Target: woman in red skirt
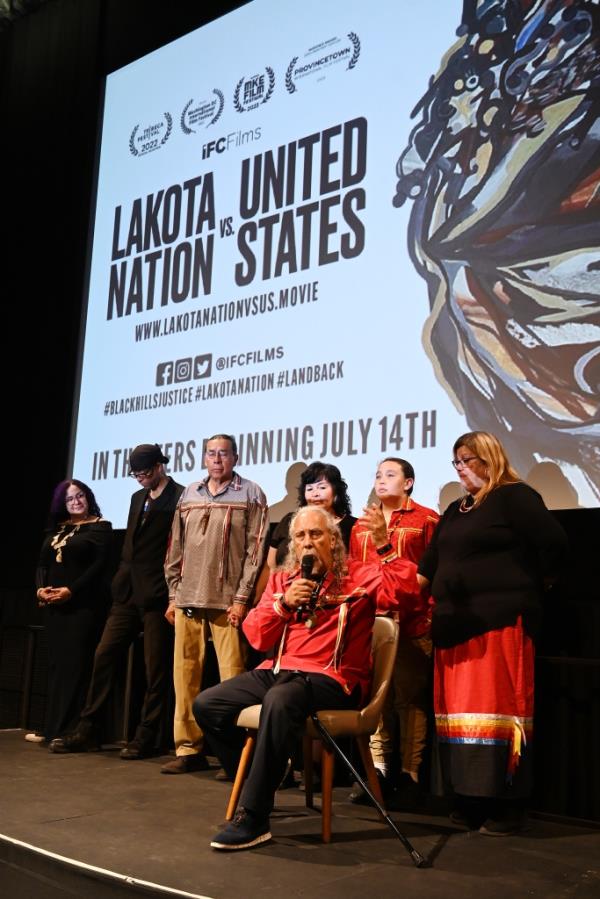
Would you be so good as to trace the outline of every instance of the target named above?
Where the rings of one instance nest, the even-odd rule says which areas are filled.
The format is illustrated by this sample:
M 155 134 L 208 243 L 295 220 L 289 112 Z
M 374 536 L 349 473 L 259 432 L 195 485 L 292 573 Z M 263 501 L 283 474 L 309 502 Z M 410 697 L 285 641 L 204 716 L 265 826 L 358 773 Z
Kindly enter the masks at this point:
M 446 786 L 454 791 L 456 804 L 451 819 L 488 835 L 502 836 L 517 832 L 522 826 L 525 806 L 531 790 L 534 680 L 534 641 L 540 623 L 542 594 L 556 576 L 567 551 L 567 536 L 545 506 L 539 494 L 519 479 L 497 438 L 486 432 L 466 433 L 455 442 L 453 464 L 467 493 L 448 507 L 419 565 L 421 584 L 430 584 L 433 598 L 432 637 L 435 649 L 434 704 L 442 770 Z

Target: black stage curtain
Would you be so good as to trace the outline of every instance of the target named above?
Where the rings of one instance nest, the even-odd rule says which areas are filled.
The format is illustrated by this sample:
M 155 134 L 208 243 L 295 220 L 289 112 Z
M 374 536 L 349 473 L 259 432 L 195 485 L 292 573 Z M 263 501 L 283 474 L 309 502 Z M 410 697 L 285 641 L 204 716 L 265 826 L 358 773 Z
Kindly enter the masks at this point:
M 5 506 L 27 520 L 27 527 L 16 532 L 10 554 L 5 554 L 1 581 L 3 586 L 17 587 L 30 582 L 52 489 L 65 475 L 67 467 L 87 252 L 103 81 L 106 74 L 244 3 L 222 2 L 191 3 L 184 0 L 51 0 L 0 32 L 0 168 L 1 200 L 0 271 L 2 298 L 2 381 L 4 388 L 3 464 L 28 473 L 17 482 L 5 477 Z M 8 358 L 16 350 L 20 358 L 16 364 Z

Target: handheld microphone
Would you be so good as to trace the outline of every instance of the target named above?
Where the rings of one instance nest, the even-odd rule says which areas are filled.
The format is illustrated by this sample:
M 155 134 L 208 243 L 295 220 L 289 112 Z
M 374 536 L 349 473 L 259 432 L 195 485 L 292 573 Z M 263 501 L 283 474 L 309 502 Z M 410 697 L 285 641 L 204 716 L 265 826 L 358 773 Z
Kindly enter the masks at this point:
M 309 554 L 305 554 L 301 560 L 301 574 L 302 578 L 307 579 L 311 579 L 313 566 L 315 560 L 313 555 Z
M 313 554 L 306 554 L 302 556 L 301 563 L 301 577 L 305 579 L 312 579 L 312 571 L 315 560 Z M 298 606 L 296 614 L 296 621 L 301 622 L 305 611 L 305 606 Z

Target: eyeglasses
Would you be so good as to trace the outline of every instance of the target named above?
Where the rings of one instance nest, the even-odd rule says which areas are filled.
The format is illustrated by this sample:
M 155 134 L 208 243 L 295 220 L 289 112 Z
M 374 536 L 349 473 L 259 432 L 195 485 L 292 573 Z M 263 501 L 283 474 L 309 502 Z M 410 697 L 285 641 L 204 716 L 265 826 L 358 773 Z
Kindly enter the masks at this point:
M 65 496 L 65 505 L 70 504 L 76 501 L 81 501 L 86 498 L 85 493 L 81 492 L 77 492 L 79 493 L 69 496 Z
M 206 455 L 208 459 L 223 458 L 229 458 L 232 454 L 230 450 L 224 450 L 218 449 L 220 450 L 214 450 L 206 451 Z
M 461 459 L 454 459 L 451 463 L 456 470 L 458 470 L 464 467 L 469 465 L 469 463 L 480 458 L 476 456 L 471 457 L 465 457 Z
M 140 471 L 131 471 L 128 476 L 136 479 L 149 478 L 153 472 L 153 468 L 148 469 Z

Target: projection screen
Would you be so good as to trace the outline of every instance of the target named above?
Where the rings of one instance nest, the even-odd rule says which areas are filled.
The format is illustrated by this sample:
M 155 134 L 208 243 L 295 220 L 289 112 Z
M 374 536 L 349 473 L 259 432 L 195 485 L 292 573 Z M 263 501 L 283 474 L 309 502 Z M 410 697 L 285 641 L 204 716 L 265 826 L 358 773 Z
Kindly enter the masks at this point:
M 592 99 L 598 88 L 598 5 L 589 2 L 559 3 L 392 2 L 257 0 L 107 76 L 72 453 L 72 473 L 92 485 L 106 517 L 123 528 L 133 485 L 127 477 L 129 452 L 137 443 L 158 442 L 170 458 L 169 472 L 183 484 L 203 477 L 203 442 L 214 433 L 232 433 L 239 443 L 238 471 L 262 485 L 271 504 L 282 500 L 289 468 L 316 460 L 336 463 L 349 485 L 356 515 L 369 496 L 377 461 L 387 456 L 409 458 L 416 470 L 415 499 L 436 508 L 456 480 L 450 464 L 453 440 L 468 429 L 492 430 L 503 441 L 516 468 L 553 507 L 598 506 L 600 479 L 598 406 L 600 255 L 598 236 L 599 126 Z

